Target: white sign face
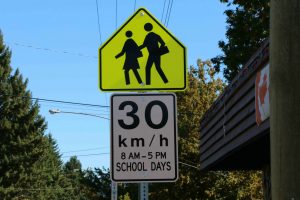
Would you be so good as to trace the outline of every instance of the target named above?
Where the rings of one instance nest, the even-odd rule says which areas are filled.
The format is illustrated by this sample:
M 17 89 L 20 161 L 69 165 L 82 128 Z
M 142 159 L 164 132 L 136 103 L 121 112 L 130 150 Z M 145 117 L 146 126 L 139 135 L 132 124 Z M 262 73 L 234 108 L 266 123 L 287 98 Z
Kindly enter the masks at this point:
M 171 93 L 141 93 L 139 94 L 115 94 L 111 96 L 111 179 L 116 182 L 169 182 L 176 181 L 178 175 L 177 140 L 177 129 L 176 98 L 175 94 Z

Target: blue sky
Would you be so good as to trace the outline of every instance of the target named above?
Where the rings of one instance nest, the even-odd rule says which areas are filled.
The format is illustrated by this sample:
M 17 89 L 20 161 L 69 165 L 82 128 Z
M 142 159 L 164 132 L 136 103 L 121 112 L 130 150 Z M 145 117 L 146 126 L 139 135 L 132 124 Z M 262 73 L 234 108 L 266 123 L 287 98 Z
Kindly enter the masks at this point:
M 15 69 L 19 68 L 24 77 L 29 79 L 28 89 L 32 92 L 33 97 L 108 106 L 111 93 L 101 92 L 98 88 L 98 47 L 104 42 L 134 13 L 134 9 L 144 7 L 164 24 L 168 4 L 171 0 L 98 0 L 99 10 L 100 34 L 99 33 L 96 0 L 55 0 L 49 1 L 31 0 L 23 1 L 11 0 L 1 2 L 1 8 L 0 28 L 4 36 L 4 41 L 12 51 L 11 66 Z M 40 114 L 45 117 L 48 124 L 47 133 L 51 133 L 57 142 L 64 161 L 68 160 L 71 155 L 77 155 L 84 168 L 91 167 L 109 167 L 110 158 L 109 151 L 109 145 L 110 125 L 109 120 L 82 115 L 64 114 L 49 115 L 48 109 L 59 109 L 63 111 L 88 113 L 109 118 L 109 108 L 103 108 L 39 101 L 41 107 Z M 187 58 L 188 66 L 195 65 L 197 58 L 208 59 L 222 53 L 218 47 L 218 41 L 225 38 L 225 5 L 216 0 L 173 0 L 170 16 L 167 26 L 168 30 L 187 47 Z

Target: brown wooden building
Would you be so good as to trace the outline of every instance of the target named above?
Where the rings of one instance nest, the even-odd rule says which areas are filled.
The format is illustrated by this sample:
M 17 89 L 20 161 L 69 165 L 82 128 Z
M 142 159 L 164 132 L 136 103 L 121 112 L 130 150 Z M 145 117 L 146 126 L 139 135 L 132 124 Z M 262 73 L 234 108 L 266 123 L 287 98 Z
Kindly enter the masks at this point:
M 255 82 L 257 72 L 269 62 L 269 43 L 267 40 L 262 46 L 250 59 L 231 83 L 214 103 L 201 120 L 200 127 L 200 168 L 203 170 L 215 170 L 262 169 L 263 165 L 270 165 L 270 130 L 269 119 L 265 120 L 259 126 L 256 122 L 255 105 Z

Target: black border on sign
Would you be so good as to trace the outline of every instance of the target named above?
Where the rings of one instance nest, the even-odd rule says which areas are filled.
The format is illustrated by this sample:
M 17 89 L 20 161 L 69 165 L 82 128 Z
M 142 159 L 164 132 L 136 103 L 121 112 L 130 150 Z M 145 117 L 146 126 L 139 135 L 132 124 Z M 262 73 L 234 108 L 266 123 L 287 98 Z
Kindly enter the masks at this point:
M 122 94 L 118 93 L 119 94 L 112 94 L 111 97 L 110 101 L 111 113 L 111 121 L 110 126 L 111 124 L 110 143 L 110 153 L 111 157 L 110 164 L 110 177 L 112 181 L 117 182 L 175 182 L 178 178 L 178 162 L 177 133 L 177 107 L 176 94 L 174 93 L 126 93 Z M 116 180 L 114 177 L 114 160 L 113 135 L 114 137 L 113 120 L 114 116 L 113 115 L 113 98 L 117 96 L 171 96 L 173 97 L 174 121 L 174 141 L 175 161 L 175 177 L 170 179 L 120 179 Z
M 186 57 L 186 47 L 177 39 L 154 17 L 145 9 L 144 8 L 140 8 L 111 36 L 99 49 L 98 53 L 99 55 L 99 59 L 98 63 L 99 67 L 99 86 L 100 90 L 105 91 L 141 91 L 160 90 L 168 91 L 185 90 L 186 88 L 187 76 Z M 102 74 L 102 67 L 101 50 L 118 34 L 134 17 L 141 11 L 143 11 L 149 15 L 161 28 L 165 31 L 182 47 L 184 51 L 184 85 L 183 87 L 173 88 L 124 88 L 106 89 L 102 88 L 102 78 L 101 80 Z

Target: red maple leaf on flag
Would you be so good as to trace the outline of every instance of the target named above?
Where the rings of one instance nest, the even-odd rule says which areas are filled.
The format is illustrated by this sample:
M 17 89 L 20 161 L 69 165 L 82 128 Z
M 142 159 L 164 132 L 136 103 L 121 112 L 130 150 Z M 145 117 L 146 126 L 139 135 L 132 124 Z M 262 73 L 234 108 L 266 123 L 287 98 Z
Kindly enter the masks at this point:
M 259 90 L 259 96 L 261 104 L 264 104 L 265 97 L 268 89 L 267 86 L 267 75 L 265 74 L 263 78 L 263 82 L 261 86 L 260 86 L 258 90 Z

